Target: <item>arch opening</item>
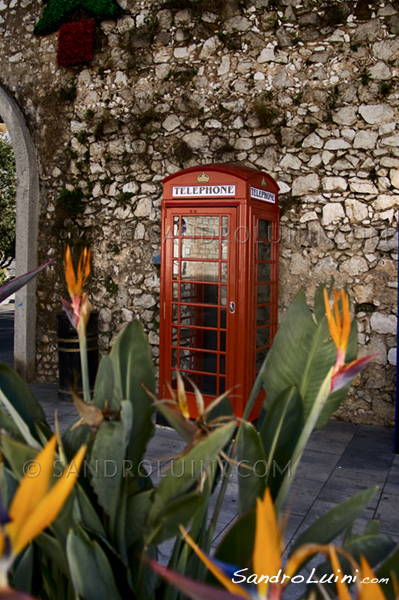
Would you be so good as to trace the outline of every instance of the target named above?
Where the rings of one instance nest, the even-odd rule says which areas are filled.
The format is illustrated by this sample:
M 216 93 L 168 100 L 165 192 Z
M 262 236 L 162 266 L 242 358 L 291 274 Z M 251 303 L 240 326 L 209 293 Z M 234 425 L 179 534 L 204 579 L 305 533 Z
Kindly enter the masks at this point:
M 16 276 L 34 269 L 37 265 L 37 251 L 39 200 L 39 174 L 35 147 L 23 115 L 17 103 L 7 90 L 0 85 L 0 115 L 8 130 L 15 155 L 17 178 L 16 207 Z M 34 279 L 33 281 L 16 293 L 15 306 L 14 365 L 19 374 L 27 381 L 34 380 L 36 373 L 35 359 L 36 353 L 36 283 Z

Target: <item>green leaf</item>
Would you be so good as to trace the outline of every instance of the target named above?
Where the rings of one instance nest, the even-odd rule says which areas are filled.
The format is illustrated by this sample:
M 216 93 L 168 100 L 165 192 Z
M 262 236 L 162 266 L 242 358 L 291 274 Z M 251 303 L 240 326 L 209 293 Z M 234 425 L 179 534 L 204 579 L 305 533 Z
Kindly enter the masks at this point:
M 267 409 L 284 390 L 292 386 L 296 386 L 303 399 L 305 420 L 310 413 L 321 386 L 331 367 L 335 364 L 337 355 L 335 345 L 330 337 L 327 320 L 322 307 L 321 296 L 324 286 L 316 292 L 316 307 L 317 323 L 306 303 L 305 291 L 300 292 L 287 311 L 279 327 L 272 346 L 266 359 L 264 374 L 264 385 L 266 392 L 265 405 Z M 317 427 L 321 427 L 341 403 L 349 388 L 344 388 L 331 396 L 325 404 L 318 421 Z M 356 323 L 353 322 L 346 357 L 347 362 L 356 358 Z
M 172 466 L 160 482 L 154 493 L 154 501 L 149 515 L 150 523 L 159 521 L 167 507 L 168 503 L 177 498 L 179 494 L 184 494 L 198 479 L 206 470 L 211 462 L 215 460 L 220 452 L 227 444 L 231 439 L 236 425 L 234 421 L 215 430 L 183 455 L 173 461 Z
M 86 493 L 80 484 L 76 484 L 74 488 L 76 493 L 74 509 L 75 521 L 80 523 L 93 533 L 99 537 L 104 538 L 106 537 L 105 531 L 97 512 Z
M 25 440 L 29 445 L 38 449 L 41 448 L 35 426 L 35 421 L 46 421 L 44 413 L 40 405 L 27 384 L 15 371 L 5 364 L 0 363 L 0 399 L 9 411 Z
M 23 592 L 30 593 L 32 590 L 34 567 L 34 545 L 30 544 L 24 551 L 20 557 L 19 556 L 13 567 L 12 579 L 13 585 L 18 591 Z
M 329 544 L 352 524 L 369 504 L 378 489 L 378 485 L 363 491 L 343 502 L 326 513 L 318 519 L 301 535 L 297 539 L 291 549 L 290 556 L 298 548 L 303 545 L 308 543 L 323 544 Z
M 65 549 L 60 542 L 60 541 L 51 535 L 43 531 L 40 535 L 35 538 L 35 541 L 47 556 L 49 560 L 53 563 L 69 578 L 69 572 L 66 555 Z
M 71 531 L 69 532 L 66 546 L 68 562 L 72 581 L 76 597 L 86 600 L 121 600 L 114 578 L 112 570 L 106 555 L 97 542 L 93 542 L 83 535 L 80 528 L 80 536 Z
M 263 445 L 268 467 L 265 487 L 270 487 L 273 499 L 277 497 L 286 470 L 292 458 L 293 454 L 301 433 L 301 429 L 300 425 L 303 421 L 303 404 L 302 399 L 296 387 L 290 387 L 279 395 L 271 406 L 263 420 L 260 435 Z
M 163 415 L 170 425 L 188 444 L 191 443 L 197 431 L 197 428 L 194 423 L 185 418 L 181 413 L 181 412 L 164 402 L 158 402 L 157 405 L 157 410 Z
M 159 517 L 159 522 L 152 521 L 151 525 L 151 529 L 146 535 L 146 539 L 147 543 L 158 544 L 179 534 L 179 525 L 183 525 L 186 529 L 201 509 L 203 504 L 203 499 L 196 491 L 186 494 L 168 503 L 164 511 Z
M 386 584 L 382 584 L 385 596 L 387 600 L 397 600 L 397 594 L 394 588 L 394 575 L 398 578 L 399 568 L 399 547 L 385 562 L 383 566 L 377 570 L 376 575 L 379 579 L 383 578 L 388 580 Z
M 222 540 L 215 552 L 215 558 L 229 564 L 243 566 L 249 565 L 252 556 L 254 544 L 256 520 L 256 511 L 254 510 L 239 518 L 228 531 Z
M 113 401 L 114 381 L 114 375 L 112 362 L 108 356 L 104 356 L 101 360 L 98 369 L 95 382 L 93 400 L 93 404 L 102 410 L 104 410 L 107 406 L 109 410 L 119 410 L 119 403 Z
M 110 518 L 110 523 L 111 531 L 114 531 L 116 514 L 120 500 L 121 485 L 123 476 L 125 449 L 125 431 L 122 422 L 107 421 L 103 421 L 99 428 L 92 449 L 89 463 L 91 471 L 90 483 L 97 496 L 99 504 Z
M 20 481 L 24 475 L 26 469 L 28 469 L 30 464 L 36 459 L 38 452 L 36 448 L 34 449 L 23 443 L 14 440 L 4 435 L 1 435 L 0 440 L 0 448 L 10 466 L 13 473 L 18 481 Z
M 254 426 L 250 423 L 242 422 L 237 452 L 238 467 L 239 499 L 238 510 L 240 515 L 254 509 L 256 505 L 256 498 L 263 495 L 265 487 L 265 477 L 261 474 L 266 473 L 267 467 L 266 457 L 260 437 Z M 261 468 L 260 475 L 258 468 L 261 464 Z
M 127 547 L 131 546 L 135 542 L 143 537 L 143 533 L 148 515 L 152 505 L 153 497 L 153 490 L 147 490 L 129 497 L 127 502 L 126 519 L 126 543 Z
M 132 403 L 133 411 L 133 423 L 126 457 L 137 468 L 144 455 L 147 444 L 153 434 L 154 428 L 152 418 L 154 410 L 153 401 L 143 386 L 153 393 L 155 389 L 155 382 L 151 351 L 148 342 L 141 326 L 137 321 L 132 321 L 118 337 L 110 355 L 114 372 L 114 391 L 113 402 L 119 404 L 123 400 L 128 400 Z

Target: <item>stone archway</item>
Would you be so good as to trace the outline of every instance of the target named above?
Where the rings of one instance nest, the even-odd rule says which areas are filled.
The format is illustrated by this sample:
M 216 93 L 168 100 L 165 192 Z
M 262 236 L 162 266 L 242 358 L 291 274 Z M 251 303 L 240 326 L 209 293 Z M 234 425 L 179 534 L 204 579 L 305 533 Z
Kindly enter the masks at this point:
M 39 199 L 39 178 L 36 151 L 22 112 L 11 95 L 0 85 L 0 114 L 9 131 L 16 161 L 17 181 L 16 216 L 16 276 L 29 271 L 37 266 L 37 250 Z M 35 378 L 36 330 L 36 284 L 34 280 L 16 294 L 15 307 L 14 365 L 16 369 L 25 380 L 29 381 Z

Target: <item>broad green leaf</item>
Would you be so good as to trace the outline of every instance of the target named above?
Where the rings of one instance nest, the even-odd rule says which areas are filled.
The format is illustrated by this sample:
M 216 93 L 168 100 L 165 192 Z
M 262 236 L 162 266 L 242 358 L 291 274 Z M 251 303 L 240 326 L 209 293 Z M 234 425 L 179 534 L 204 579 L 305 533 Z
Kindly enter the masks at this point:
M 80 523 L 93 533 L 100 537 L 106 538 L 105 531 L 95 507 L 93 505 L 85 491 L 79 483 L 74 488 L 76 494 L 74 508 L 75 521 Z M 86 467 L 84 462 L 83 469 Z
M 21 592 L 31 593 L 32 588 L 34 569 L 34 545 L 30 544 L 24 551 L 20 557 L 18 557 L 13 567 L 12 578 L 13 586 Z
M 114 386 L 114 374 L 112 362 L 108 356 L 104 356 L 101 360 L 98 369 L 95 381 L 93 403 L 102 410 L 104 410 L 106 406 L 110 410 L 118 410 L 119 406 L 119 402 L 114 404 L 113 396 Z
M 35 426 L 35 421 L 46 421 L 44 413 L 40 405 L 30 389 L 27 383 L 10 367 L 0 362 L 0 401 L 4 404 L 14 420 L 25 440 L 30 445 L 38 449 L 41 448 Z
M 0 406 L 0 429 L 7 434 L 17 440 L 23 442 L 24 438 L 20 432 L 18 427 L 12 417 Z
M 69 567 L 72 581 L 76 597 L 80 597 L 85 600 L 121 600 L 114 578 L 111 566 L 104 552 L 96 541 L 93 542 L 82 536 L 70 531 L 68 536 L 66 548 Z
M 127 501 L 126 520 L 126 545 L 129 547 L 138 540 L 143 537 L 143 533 L 148 515 L 152 505 L 153 497 L 153 490 L 146 490 L 146 491 L 130 496 Z
M 239 503 L 238 508 L 239 516 L 254 509 L 256 505 L 256 498 L 262 496 L 265 488 L 265 476 L 261 476 L 267 471 L 267 464 L 266 457 L 260 437 L 254 426 L 250 423 L 242 422 L 237 452 L 238 467 L 237 471 L 239 487 Z M 258 469 L 259 465 L 261 468 L 260 475 Z
M 69 572 L 66 555 L 65 549 L 62 545 L 58 539 L 51 535 L 46 532 L 42 532 L 35 540 L 38 545 L 48 557 L 49 561 L 53 562 L 68 578 L 69 576 Z
M 300 425 L 303 421 L 303 406 L 302 399 L 298 391 L 295 387 L 291 387 L 282 392 L 276 399 L 267 412 L 263 420 L 260 432 L 260 437 L 262 441 L 267 462 L 268 468 L 265 487 L 270 487 L 273 499 L 277 497 L 286 470 L 292 458 L 293 454 L 301 433 L 301 427 Z
M 184 494 L 198 479 L 206 470 L 212 461 L 216 460 L 220 452 L 227 444 L 230 441 L 235 430 L 235 422 L 231 422 L 215 430 L 192 448 L 185 454 L 174 460 L 169 471 L 165 475 L 154 492 L 154 502 L 149 515 L 150 522 L 158 521 L 169 502 L 177 498 L 179 494 Z
M 141 326 L 137 321 L 132 321 L 118 337 L 110 354 L 114 372 L 114 388 L 113 403 L 119 404 L 123 400 L 129 400 L 133 407 L 133 424 L 126 457 L 135 465 L 139 464 L 145 452 L 146 446 L 153 433 L 154 427 L 152 420 L 154 410 L 152 397 L 146 392 L 145 387 L 153 393 L 155 389 L 155 382 L 151 351 L 148 342 Z
M 93 434 L 89 426 L 83 423 L 76 426 L 76 422 L 71 424 L 62 435 L 62 440 L 68 460 L 71 460 L 81 446 L 85 444 L 88 445 L 90 444 L 93 438 Z M 78 415 L 76 421 L 78 421 L 79 419 Z
M 147 543 L 158 544 L 179 534 L 179 525 L 183 525 L 186 529 L 202 507 L 203 503 L 203 498 L 195 491 L 183 495 L 175 500 L 171 500 L 167 505 L 164 511 L 160 516 L 158 522 L 154 521 L 151 522 L 151 529 L 145 534 Z
M 31 472 L 34 473 L 36 463 L 35 462 L 38 452 L 36 448 L 34 449 L 23 443 L 14 440 L 5 435 L 0 435 L 0 447 L 3 454 L 10 466 L 12 472 L 19 482 L 28 470 L 31 465 L 32 469 Z
M 387 600 L 397 600 L 397 593 L 394 588 L 394 576 L 398 579 L 399 567 L 399 549 L 398 547 L 386 561 L 385 561 L 383 566 L 376 571 L 376 575 L 379 579 L 383 578 L 387 580 L 387 583 L 383 584 L 384 592 Z
M 106 513 L 110 518 L 110 525 L 112 532 L 114 529 L 116 514 L 120 500 L 121 486 L 123 476 L 125 449 L 125 431 L 122 422 L 104 421 L 99 428 L 92 449 L 89 462 L 92 473 L 90 479 L 91 485 L 95 492 L 99 503 Z
M 306 302 L 305 292 L 301 291 L 288 309 L 279 327 L 271 348 L 266 359 L 264 374 L 264 385 L 266 392 L 265 405 L 268 409 L 282 391 L 292 386 L 296 386 L 303 399 L 305 420 L 311 411 L 320 388 L 331 367 L 335 364 L 337 355 L 335 345 L 330 336 L 326 317 L 321 318 L 321 307 L 320 300 L 317 301 L 317 309 L 318 323 L 314 318 Z M 347 387 L 335 393 L 326 403 L 317 424 L 318 428 L 325 423 L 346 395 Z M 347 361 L 354 359 L 356 339 L 356 324 L 353 322 L 347 353 Z
M 291 548 L 290 555 L 298 548 L 302 545 L 309 543 L 322 544 L 329 544 L 352 524 L 369 504 L 379 486 L 365 490 L 346 500 L 323 515 L 318 519 L 302 534 L 297 539 Z

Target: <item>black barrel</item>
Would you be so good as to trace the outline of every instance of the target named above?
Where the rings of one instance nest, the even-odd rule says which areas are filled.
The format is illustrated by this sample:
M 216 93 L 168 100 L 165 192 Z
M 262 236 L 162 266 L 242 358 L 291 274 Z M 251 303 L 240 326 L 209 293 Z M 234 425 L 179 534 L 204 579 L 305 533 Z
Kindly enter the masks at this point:
M 77 332 L 72 326 L 65 313 L 57 314 L 58 361 L 59 367 L 59 388 L 58 393 L 59 399 L 63 400 L 72 401 L 71 388 L 76 389 L 81 393 L 82 389 L 81 366 L 80 360 L 79 343 Z M 98 345 L 98 312 L 91 312 L 86 332 L 88 365 L 89 372 L 90 390 L 94 390 L 94 384 L 99 362 Z

